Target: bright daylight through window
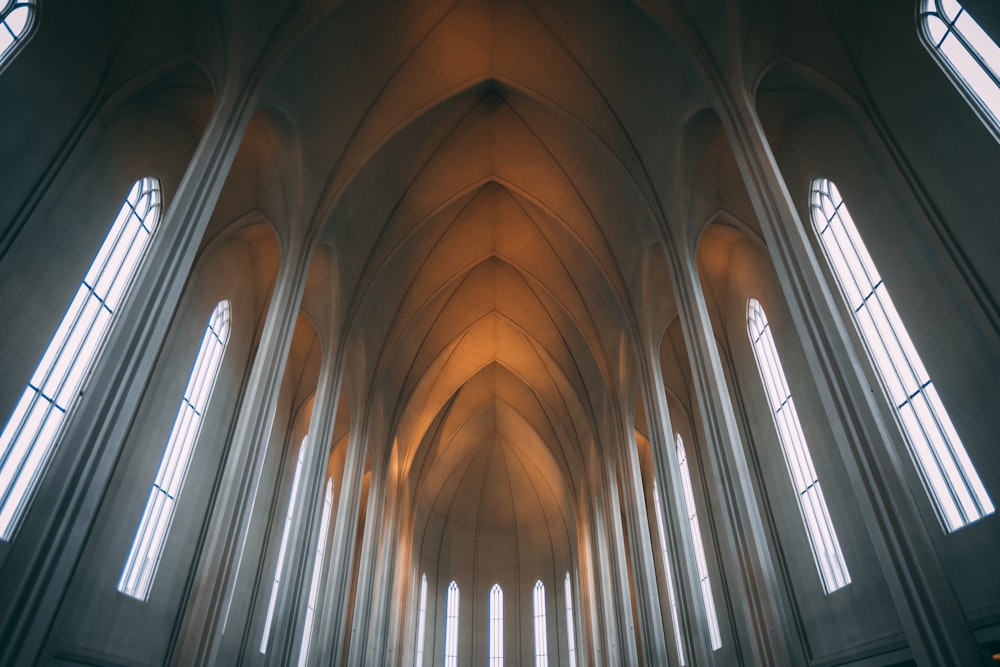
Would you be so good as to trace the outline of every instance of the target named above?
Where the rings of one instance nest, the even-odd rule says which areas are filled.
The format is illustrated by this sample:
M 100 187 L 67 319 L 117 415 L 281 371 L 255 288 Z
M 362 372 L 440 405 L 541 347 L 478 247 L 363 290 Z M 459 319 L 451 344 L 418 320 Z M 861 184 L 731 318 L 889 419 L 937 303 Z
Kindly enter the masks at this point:
M 153 178 L 143 178 L 134 183 L 33 373 L 0 436 L 0 540 L 11 540 L 31 496 L 58 438 L 61 427 L 79 395 L 109 333 L 116 312 L 125 299 L 133 277 L 145 254 L 160 218 L 161 194 L 159 182 Z
M 908 334 L 837 187 L 828 179 L 816 179 L 811 186 L 811 216 L 814 228 L 873 363 L 887 391 L 887 396 L 898 415 L 912 456 L 946 530 L 951 532 L 994 512 L 994 507 Z

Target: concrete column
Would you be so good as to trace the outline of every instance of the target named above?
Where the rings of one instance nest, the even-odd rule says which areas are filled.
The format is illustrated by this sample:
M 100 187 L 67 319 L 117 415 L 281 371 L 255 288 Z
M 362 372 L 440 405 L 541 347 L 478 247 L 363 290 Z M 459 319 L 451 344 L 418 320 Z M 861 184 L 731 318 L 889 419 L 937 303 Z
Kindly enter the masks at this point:
M 60 439 L 72 447 L 58 447 L 49 466 L 47 480 L 41 486 L 50 488 L 44 516 L 28 514 L 0 574 L 0 664 L 34 664 L 62 599 L 115 464 L 185 286 L 203 236 L 253 110 L 248 91 L 234 87 L 223 89 L 186 173 L 164 216 L 143 266 L 130 292 L 139 298 L 129 299 L 122 307 L 100 360 Z
M 385 530 L 387 500 L 387 477 L 384 462 L 377 471 L 373 469 L 367 506 L 357 584 L 351 623 L 351 635 L 346 665 L 376 664 L 389 657 L 377 651 L 376 645 L 382 643 L 379 639 L 379 629 L 385 629 L 386 619 L 381 616 L 388 613 L 389 601 L 386 594 L 391 592 L 392 576 L 391 563 L 394 550 L 386 551 L 387 542 L 391 542 L 392 532 Z
M 359 516 L 367 443 L 367 427 L 363 423 L 352 429 L 349 439 L 343 477 L 339 490 L 333 534 L 327 554 L 326 576 L 314 631 L 316 635 L 312 644 L 310 664 L 323 665 L 338 665 L 344 650 L 345 629 L 351 590 L 351 578 L 356 547 L 357 524 Z
M 267 654 L 267 664 L 280 665 L 292 664 L 292 658 L 301 643 L 312 573 L 312 566 L 323 510 L 323 499 L 342 378 L 340 357 L 336 349 L 327 349 L 324 354 L 313 411 L 310 420 L 307 457 L 304 462 L 298 500 L 296 506 L 301 509 L 293 521 L 282 581 L 288 583 L 282 587 L 275 608 L 271 642 Z
M 602 603 L 598 584 L 599 570 L 598 559 L 595 548 L 593 501 L 588 494 L 584 500 L 578 493 L 576 507 L 577 507 L 579 580 L 578 598 L 574 599 L 574 607 L 577 618 L 587 623 L 577 623 L 578 664 L 589 664 L 585 661 L 585 646 L 589 653 L 590 661 L 594 664 L 601 664 L 605 653 L 602 642 L 603 636 L 601 631 L 605 626 L 601 619 Z M 571 572 L 571 579 L 576 579 Z
M 609 570 L 613 605 L 612 609 L 617 627 L 617 645 L 610 645 L 609 659 L 617 660 L 624 665 L 639 665 L 639 658 L 637 648 L 637 632 L 632 606 L 632 593 L 629 574 L 621 507 L 616 476 L 613 465 L 604 476 L 605 487 L 603 516 L 605 532 L 602 542 L 607 545 L 609 556 Z
M 595 562 L 594 575 L 598 606 L 598 626 L 596 630 L 603 655 L 595 656 L 604 664 L 627 664 L 621 658 L 622 630 L 621 615 L 619 611 L 621 596 L 619 592 L 621 583 L 613 566 L 611 553 L 613 549 L 607 517 L 606 483 L 602 480 L 592 497 L 590 506 L 592 517 L 591 551 Z M 629 606 L 627 612 L 630 620 L 631 611 Z M 605 475 L 606 470 L 597 474 Z
M 906 448 L 897 426 L 887 417 L 880 396 L 873 395 L 861 370 L 870 364 L 852 343 L 830 288 L 823 275 L 749 97 L 736 94 L 721 117 L 767 243 L 767 247 L 831 425 L 870 536 L 915 657 L 923 665 L 965 665 L 986 664 L 933 545 L 925 523 L 898 466 L 899 458 L 892 453 Z
M 763 666 L 805 664 L 806 658 L 787 617 L 779 582 L 752 480 L 749 462 L 741 440 L 697 269 L 691 257 L 667 257 L 672 268 L 681 325 L 685 337 L 692 372 L 695 397 L 702 409 L 699 411 L 706 440 L 704 462 L 722 513 L 716 516 L 715 525 L 723 566 L 732 585 L 737 585 L 742 595 L 727 596 L 736 625 L 735 630 L 744 657 L 749 663 Z M 704 536 L 712 535 L 712 525 L 703 522 Z M 706 551 L 711 552 L 710 544 L 706 543 Z
M 649 525 L 634 433 L 634 422 L 630 416 L 623 420 L 623 447 L 620 453 L 621 488 L 621 503 L 624 511 L 626 532 L 629 539 L 635 590 L 639 642 L 644 664 L 649 665 L 661 665 L 668 655 L 663 618 L 660 606 L 653 549 L 649 531 Z
M 198 561 L 193 587 L 185 609 L 183 625 L 171 659 L 174 665 L 216 664 L 230 613 L 235 615 L 233 626 L 242 629 L 245 609 L 232 608 L 232 600 L 249 532 L 280 389 L 308 272 L 311 251 L 293 241 L 285 252 L 263 330 L 246 385 L 224 465 L 224 471 L 214 498 L 206 539 Z M 243 576 L 256 576 L 256 568 L 252 569 Z
M 702 596 L 693 536 L 690 529 L 686 504 L 661 368 L 656 353 L 648 352 L 643 360 L 642 389 L 655 475 L 663 513 L 664 527 L 670 557 L 669 570 L 664 562 L 665 574 L 673 579 L 681 629 L 685 663 L 693 667 L 715 665 L 704 601 Z M 677 654 L 677 647 L 673 646 L 672 661 Z M 672 631 L 667 635 L 673 637 Z

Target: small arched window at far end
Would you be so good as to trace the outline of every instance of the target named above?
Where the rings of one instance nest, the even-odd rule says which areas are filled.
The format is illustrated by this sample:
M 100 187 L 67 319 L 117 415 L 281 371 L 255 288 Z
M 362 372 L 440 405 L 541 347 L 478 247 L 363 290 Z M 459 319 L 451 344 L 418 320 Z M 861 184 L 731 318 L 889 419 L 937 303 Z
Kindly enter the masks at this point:
M 34 28 L 36 22 L 37 6 L 35 0 L 0 0 L 0 70 L 12 58 Z
M 1000 139 L 1000 48 L 957 0 L 921 0 L 920 5 L 921 34 L 927 45 L 954 83 L 979 113 L 996 136 Z

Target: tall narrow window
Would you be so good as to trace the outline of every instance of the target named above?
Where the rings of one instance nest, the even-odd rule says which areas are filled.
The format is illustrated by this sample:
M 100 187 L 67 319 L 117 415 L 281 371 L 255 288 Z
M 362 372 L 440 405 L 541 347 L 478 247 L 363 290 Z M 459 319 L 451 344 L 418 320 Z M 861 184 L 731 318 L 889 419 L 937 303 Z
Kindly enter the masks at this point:
M 34 27 L 37 10 L 35 0 L 0 0 L 0 71 L 4 64 L 12 57 Z
M 309 662 L 308 657 L 313 627 L 324 563 L 324 558 L 333 501 L 333 479 L 328 477 L 324 497 L 324 503 L 314 562 L 300 651 L 298 666 L 305 667 Z
M 422 667 L 423 663 L 425 633 L 426 625 L 427 592 L 428 586 L 426 572 L 421 575 L 418 611 L 417 629 L 416 650 L 415 667 Z
M 963 7 L 957 0 L 921 0 L 921 35 L 951 80 L 966 97 L 996 134 L 1000 131 L 1000 48 Z
M 489 593 L 489 667 L 503 667 L 503 592 L 498 584 L 494 584 Z
M 665 532 L 665 527 L 657 482 L 654 478 L 653 490 L 655 511 L 658 527 L 658 531 L 663 565 L 667 587 L 668 599 L 671 610 L 671 615 L 678 655 L 679 664 L 684 667 L 685 661 L 680 623 L 671 567 Z
M 535 645 L 535 667 L 548 667 L 547 632 L 545 602 L 545 590 L 544 585 L 539 579 L 535 584 L 533 590 L 533 610 Z
M 748 302 L 747 320 L 749 337 L 776 428 L 789 475 L 797 496 L 799 509 L 803 519 L 811 548 L 825 591 L 828 594 L 850 583 L 851 579 L 827 507 L 826 501 L 808 449 L 795 406 L 777 351 L 771 329 L 763 309 L 756 299 L 751 298 Z
M 564 580 L 565 610 L 566 615 L 569 667 L 576 667 L 576 652 L 575 637 L 572 586 L 570 575 L 567 570 Z
M 230 332 L 230 308 L 228 300 L 218 303 L 206 329 L 160 463 L 140 522 L 118 583 L 118 590 L 125 594 L 143 600 L 147 599 L 165 544 L 176 506 L 199 434 L 203 416 L 210 400 Z
M 676 448 L 684 492 L 685 502 L 689 517 L 689 524 L 695 548 L 697 565 L 713 651 L 722 647 L 721 636 L 714 601 L 697 513 L 691 480 L 685 449 L 682 438 L 677 433 L 676 438 Z
M 457 667 L 458 641 L 459 597 L 459 589 L 456 582 L 452 581 L 447 588 L 446 603 L 445 651 L 445 667 Z
M 277 601 L 287 544 L 294 515 L 297 496 L 297 491 L 305 455 L 308 438 L 304 437 L 300 445 L 291 488 L 279 549 L 278 559 L 276 565 L 260 648 L 260 653 L 266 653 L 275 607 Z
M 80 393 L 113 323 L 114 315 L 125 298 L 133 276 L 147 249 L 160 218 L 161 196 L 158 180 L 144 177 L 134 184 L 40 360 L 0 436 L 0 540 L 11 540 L 36 485 L 55 445 L 62 425 Z
M 897 413 L 912 456 L 944 527 L 949 533 L 994 512 L 994 506 L 979 477 L 897 312 L 835 184 L 827 179 L 817 179 L 811 186 L 811 218 L 828 260 L 866 346 L 871 360 Z

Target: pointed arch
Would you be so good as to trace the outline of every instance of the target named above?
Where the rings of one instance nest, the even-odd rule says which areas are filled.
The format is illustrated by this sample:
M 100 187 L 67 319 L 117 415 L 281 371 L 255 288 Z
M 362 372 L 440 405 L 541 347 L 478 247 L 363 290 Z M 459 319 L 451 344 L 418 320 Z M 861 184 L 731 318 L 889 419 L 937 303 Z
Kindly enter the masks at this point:
M 119 306 L 125 301 L 134 276 L 144 257 L 159 223 L 162 203 L 161 187 L 157 178 L 145 177 L 134 183 L 24 390 L 0 436 L 0 540 L 9 541 L 14 535 L 59 438 L 61 429 L 83 389 L 93 367 L 98 359 L 113 325 Z

